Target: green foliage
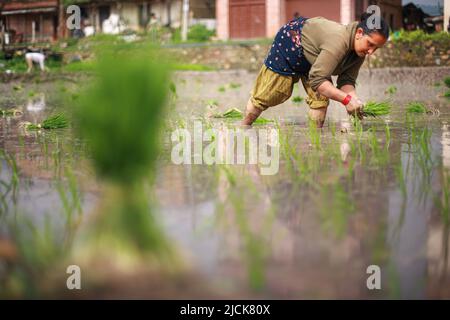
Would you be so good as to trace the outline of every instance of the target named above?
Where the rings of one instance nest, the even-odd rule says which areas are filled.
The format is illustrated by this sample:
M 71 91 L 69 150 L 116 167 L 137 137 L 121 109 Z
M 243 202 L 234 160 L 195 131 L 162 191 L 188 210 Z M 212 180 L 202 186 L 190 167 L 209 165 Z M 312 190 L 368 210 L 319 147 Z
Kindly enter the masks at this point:
M 205 25 L 199 24 L 195 24 L 189 28 L 188 35 L 188 39 L 192 41 L 199 42 L 204 42 L 209 41 L 211 37 L 215 35 L 215 30 L 211 30 L 207 29 Z
M 215 35 L 215 30 L 211 30 L 207 29 L 205 25 L 199 24 L 195 24 L 189 28 L 187 38 L 187 42 L 197 43 L 198 42 L 205 42 L 209 41 L 211 37 Z M 182 42 L 181 37 L 181 28 L 178 28 L 173 30 L 172 37 L 172 41 L 176 43 Z
M 393 43 L 412 43 L 417 44 L 426 41 L 436 41 L 446 43 L 450 40 L 450 34 L 446 32 L 425 33 L 423 30 L 407 31 L 402 30 L 393 34 L 391 37 Z

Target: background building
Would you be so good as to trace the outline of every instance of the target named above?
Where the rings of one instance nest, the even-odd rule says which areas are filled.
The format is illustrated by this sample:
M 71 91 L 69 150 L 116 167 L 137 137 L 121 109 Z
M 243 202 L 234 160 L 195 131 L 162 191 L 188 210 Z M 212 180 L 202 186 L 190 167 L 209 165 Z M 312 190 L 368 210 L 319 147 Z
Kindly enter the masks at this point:
M 322 16 L 332 20 L 346 24 L 352 21 L 357 20 L 370 4 L 375 4 L 381 7 L 381 13 L 389 24 L 396 30 L 402 28 L 402 7 L 401 0 L 380 0 L 376 1 L 362 0 L 217 0 L 217 34 L 220 39 L 238 38 L 272 37 L 284 23 L 290 20 L 296 15 L 300 15 L 308 17 Z

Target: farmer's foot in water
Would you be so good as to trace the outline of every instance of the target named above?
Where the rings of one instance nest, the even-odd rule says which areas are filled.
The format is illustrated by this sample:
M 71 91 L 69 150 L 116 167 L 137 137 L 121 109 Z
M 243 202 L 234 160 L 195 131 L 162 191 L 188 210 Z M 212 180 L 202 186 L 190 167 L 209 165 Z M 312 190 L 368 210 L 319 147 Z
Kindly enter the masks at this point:
M 247 105 L 247 106 L 244 119 L 242 120 L 241 125 L 246 126 L 251 126 L 253 123 L 259 116 L 262 112 L 263 111 L 253 106 L 253 105 L 250 100 Z

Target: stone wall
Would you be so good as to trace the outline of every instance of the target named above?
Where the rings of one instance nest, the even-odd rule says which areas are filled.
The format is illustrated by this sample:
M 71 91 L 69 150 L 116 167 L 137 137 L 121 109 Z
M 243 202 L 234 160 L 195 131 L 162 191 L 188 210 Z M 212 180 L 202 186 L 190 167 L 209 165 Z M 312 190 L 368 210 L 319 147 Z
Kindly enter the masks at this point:
M 168 48 L 169 52 L 177 61 L 181 63 L 206 65 L 218 69 L 244 69 L 252 71 L 258 70 L 262 64 L 270 47 L 271 43 L 241 43 L 225 45 L 221 44 L 187 47 Z M 378 50 L 373 56 L 366 60 L 364 67 L 380 68 L 389 67 L 417 67 L 440 66 L 450 66 L 450 41 L 430 41 L 432 40 L 419 43 L 403 42 L 390 42 L 383 48 Z

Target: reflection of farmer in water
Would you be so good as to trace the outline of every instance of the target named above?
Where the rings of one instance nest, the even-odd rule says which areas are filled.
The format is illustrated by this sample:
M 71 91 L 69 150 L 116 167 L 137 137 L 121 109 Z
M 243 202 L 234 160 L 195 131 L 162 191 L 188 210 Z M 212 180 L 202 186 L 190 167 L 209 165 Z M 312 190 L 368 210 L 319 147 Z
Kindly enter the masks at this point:
M 371 15 L 365 13 L 359 22 L 354 22 L 346 26 L 326 19 L 322 17 L 310 18 L 298 17 L 282 27 L 276 35 L 269 53 L 260 71 L 246 109 L 246 115 L 243 121 L 243 125 L 251 125 L 265 109 L 284 103 L 291 96 L 294 84 L 301 80 L 308 95 L 307 102 L 310 108 L 309 113 L 310 119 L 316 121 L 318 126 L 323 126 L 330 99 L 340 102 L 346 107 L 348 113 L 360 117 L 363 106 L 363 102 L 356 96 L 355 85 L 359 70 L 366 56 L 370 55 L 385 44 L 389 35 L 389 29 L 383 18 L 378 16 L 380 23 L 377 28 L 371 24 Z M 338 75 L 337 88 L 333 85 L 331 75 Z

